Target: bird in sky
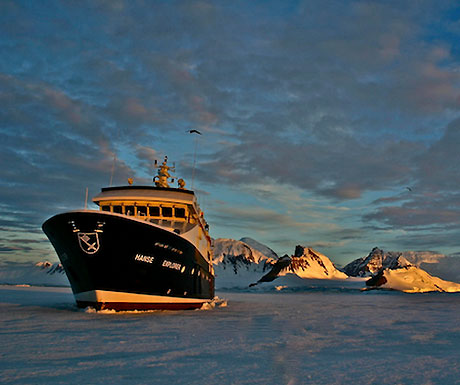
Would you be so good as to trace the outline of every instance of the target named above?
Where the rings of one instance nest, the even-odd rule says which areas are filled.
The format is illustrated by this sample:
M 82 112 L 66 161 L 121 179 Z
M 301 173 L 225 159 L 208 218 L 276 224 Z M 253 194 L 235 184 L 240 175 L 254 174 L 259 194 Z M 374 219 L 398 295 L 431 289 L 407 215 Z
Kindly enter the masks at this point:
M 195 129 L 192 129 L 187 131 L 192 134 L 192 133 L 196 133 L 197 134 L 202 135 L 201 132 Z

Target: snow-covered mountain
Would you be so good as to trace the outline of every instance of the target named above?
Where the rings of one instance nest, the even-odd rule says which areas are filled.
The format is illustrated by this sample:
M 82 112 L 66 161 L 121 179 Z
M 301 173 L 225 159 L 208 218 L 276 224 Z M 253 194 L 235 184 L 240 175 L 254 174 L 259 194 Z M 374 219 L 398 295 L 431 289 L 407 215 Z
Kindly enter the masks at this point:
M 328 257 L 309 247 L 297 246 L 293 255 L 279 258 L 272 249 L 250 238 L 238 240 L 220 238 L 213 241 L 214 265 L 216 276 L 216 289 L 247 289 L 249 285 L 254 286 L 259 290 L 301 287 L 343 287 L 364 288 L 365 280 L 370 277 L 367 284 L 369 288 L 395 289 L 410 292 L 443 291 L 460 291 L 460 284 L 446 280 L 446 276 L 435 272 L 449 273 L 455 278 L 451 281 L 459 282 L 456 278 L 460 264 L 460 257 L 450 257 L 430 252 L 386 252 L 376 247 L 365 257 L 357 259 L 344 267 L 342 272 L 337 269 Z M 0 266 L 0 284 L 62 286 L 70 286 L 61 264 L 46 261 L 33 264 L 15 263 L 9 262 Z
M 70 286 L 70 284 L 65 273 L 63 266 L 59 263 L 52 263 L 48 261 L 43 262 L 39 262 L 35 264 L 31 263 L 6 263 L 0 266 L 0 284 L 25 285 L 61 286 Z
M 239 241 L 230 239 L 215 239 L 214 244 L 214 261 L 216 273 L 216 288 L 246 288 L 250 285 L 273 281 L 279 277 L 289 275 L 295 278 L 287 277 L 291 281 L 295 281 L 296 286 L 302 283 L 302 279 L 341 280 L 348 278 L 346 274 L 336 269 L 328 257 L 308 247 L 297 246 L 293 256 L 286 255 L 280 258 L 272 249 L 250 238 L 243 238 Z
M 265 262 L 270 263 L 277 259 L 277 255 L 269 248 L 249 238 L 244 238 L 239 241 L 231 239 L 218 238 L 213 241 L 213 253 L 214 255 L 213 260 L 214 265 L 229 265 L 238 267 L 238 265 L 242 265 L 246 267 L 252 264 L 258 265 Z M 269 256 L 263 252 L 267 250 L 271 251 L 271 256 Z M 248 243 L 242 240 L 244 239 L 250 242 Z M 259 252 L 259 249 L 264 250 Z
M 365 257 L 356 259 L 344 267 L 343 271 L 351 276 L 358 277 L 372 277 L 365 283 L 369 288 L 390 289 L 408 292 L 451 291 L 460 291 L 460 284 L 450 282 L 434 276 L 420 267 L 436 265 L 446 257 L 441 254 L 426 251 L 418 252 L 411 251 L 403 252 L 386 252 L 376 247 Z
M 383 268 L 393 269 L 409 265 L 420 267 L 426 270 L 429 270 L 431 266 L 437 265 L 441 262 L 447 261 L 448 258 L 445 255 L 429 251 L 416 251 L 394 252 L 395 251 L 386 252 L 376 246 L 366 257 L 359 258 L 346 265 L 342 270 L 350 276 L 361 276 L 363 277 L 375 275 L 377 273 Z
M 273 264 L 272 269 L 255 283 L 251 284 L 251 286 L 265 282 L 271 282 L 280 277 L 289 275 L 293 275 L 301 279 L 332 280 L 344 280 L 348 278 L 346 274 L 336 269 L 335 267 L 328 257 L 318 252 L 311 248 L 298 245 L 296 247 L 294 255 L 290 257 L 286 255 L 279 259 Z
M 436 262 L 432 261 L 424 261 L 420 263 L 419 267 L 426 271 L 430 274 L 441 278 L 445 280 L 456 282 L 460 282 L 460 256 L 444 256 Z
M 367 281 L 366 284 L 369 288 L 389 289 L 402 291 L 410 293 L 438 291 L 441 292 L 460 292 L 460 284 L 443 280 L 437 277 L 432 276 L 425 271 L 413 265 L 404 266 L 392 269 L 389 268 L 383 269 L 378 273 Z
M 346 279 L 348 276 L 344 273 L 335 268 L 335 267 L 329 258 L 311 248 L 298 245 L 295 250 L 294 256 L 291 259 L 291 264 L 286 270 L 287 273 L 291 272 L 302 278 L 319 279 Z
M 399 252 L 385 252 L 377 247 L 374 247 L 367 257 L 359 258 L 346 265 L 342 270 L 349 276 L 358 277 L 363 277 L 372 276 L 379 272 L 382 268 L 393 269 L 404 266 L 411 265 L 409 261 Z
M 269 259 L 276 260 L 279 258 L 277 254 L 272 249 L 253 239 L 248 237 L 245 237 L 240 239 L 240 241 L 245 243 L 251 247 L 252 248 L 260 252 Z
M 258 242 L 250 238 L 243 238 L 246 242 L 228 239 L 217 239 L 213 241 L 214 260 L 214 264 L 216 275 L 216 289 L 229 288 L 247 288 L 250 283 L 257 280 L 271 269 L 272 265 L 278 258 L 274 251 Z M 46 261 L 35 263 L 5 263 L 0 266 L 0 284 L 25 285 L 68 286 L 70 285 L 64 270 L 61 264 Z
M 272 264 L 276 262 L 277 256 L 271 249 L 249 238 L 244 238 L 247 242 L 230 239 L 219 238 L 213 241 L 213 250 L 214 256 L 213 260 L 216 278 L 216 289 L 228 288 L 247 288 L 250 283 L 259 278 L 272 267 Z M 270 253 L 268 256 L 259 250 Z
M 446 255 L 438 253 L 431 251 L 406 251 L 399 253 L 411 264 L 420 267 L 425 264 L 436 264 L 442 261 L 446 258 Z

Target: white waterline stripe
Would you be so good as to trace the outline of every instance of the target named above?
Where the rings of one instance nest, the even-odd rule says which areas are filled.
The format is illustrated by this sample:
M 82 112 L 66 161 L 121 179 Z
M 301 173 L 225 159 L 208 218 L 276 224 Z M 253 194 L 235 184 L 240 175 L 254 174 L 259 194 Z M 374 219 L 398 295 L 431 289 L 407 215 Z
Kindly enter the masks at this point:
M 75 300 L 83 302 L 102 302 L 107 303 L 111 302 L 140 303 L 195 303 L 199 302 L 203 303 L 211 301 L 206 299 L 176 297 L 153 295 L 109 291 L 99 290 L 94 290 L 75 294 Z

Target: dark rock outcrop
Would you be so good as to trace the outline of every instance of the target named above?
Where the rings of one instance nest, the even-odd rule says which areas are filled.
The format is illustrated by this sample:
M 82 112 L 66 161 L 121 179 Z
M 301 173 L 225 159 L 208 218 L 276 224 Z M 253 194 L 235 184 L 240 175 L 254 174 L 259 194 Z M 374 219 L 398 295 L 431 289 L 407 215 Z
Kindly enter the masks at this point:
M 347 274 L 347 275 L 355 277 L 361 277 L 372 276 L 384 269 L 394 269 L 412 265 L 403 257 L 402 253 L 396 252 L 385 252 L 381 249 L 375 246 L 367 257 L 357 259 L 348 264 L 341 270 Z

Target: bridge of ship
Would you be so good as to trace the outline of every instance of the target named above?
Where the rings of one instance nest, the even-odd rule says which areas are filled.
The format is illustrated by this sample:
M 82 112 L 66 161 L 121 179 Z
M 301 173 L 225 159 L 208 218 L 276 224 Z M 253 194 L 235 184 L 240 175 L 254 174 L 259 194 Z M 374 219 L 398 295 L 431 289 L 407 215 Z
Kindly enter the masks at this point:
M 125 215 L 132 217 L 172 229 L 177 233 L 184 233 L 199 225 L 207 236 L 208 226 L 196 201 L 195 195 L 190 190 L 184 190 L 168 188 L 159 188 L 149 187 L 137 188 L 133 186 L 124 187 L 104 188 L 100 194 L 92 199 L 99 207 L 101 211 Z

